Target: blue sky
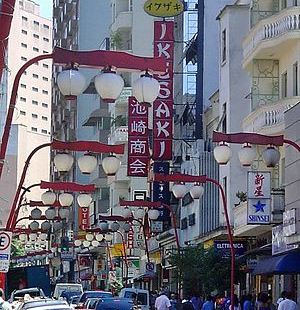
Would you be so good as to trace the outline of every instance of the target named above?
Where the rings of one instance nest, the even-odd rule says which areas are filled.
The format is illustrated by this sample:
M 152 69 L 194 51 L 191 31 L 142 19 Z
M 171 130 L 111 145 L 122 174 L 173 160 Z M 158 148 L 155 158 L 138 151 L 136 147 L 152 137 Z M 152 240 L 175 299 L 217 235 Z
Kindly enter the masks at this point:
M 41 16 L 46 17 L 44 18 L 52 19 L 52 12 L 53 0 L 33 0 L 37 3 L 40 4 L 41 12 Z

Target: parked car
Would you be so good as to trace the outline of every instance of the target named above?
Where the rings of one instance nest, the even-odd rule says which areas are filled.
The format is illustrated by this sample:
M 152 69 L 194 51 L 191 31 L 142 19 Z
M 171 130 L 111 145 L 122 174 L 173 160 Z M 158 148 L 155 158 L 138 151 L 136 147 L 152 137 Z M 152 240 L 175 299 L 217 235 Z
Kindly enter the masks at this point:
M 103 299 L 95 298 L 88 298 L 84 304 L 83 307 L 83 309 L 96 309 L 98 303 L 103 301 L 101 300 Z
M 73 283 L 57 283 L 54 290 L 53 297 L 53 298 L 58 299 L 64 291 L 65 292 L 80 292 L 81 295 L 83 292 L 83 288 L 81 284 Z
M 132 300 L 127 298 L 113 298 L 111 299 L 103 300 L 102 302 L 98 302 L 97 307 L 96 305 L 96 310 L 133 310 L 139 308 L 135 306 Z
M 123 288 L 120 292 L 119 297 L 134 299 L 134 296 L 136 296 L 136 300 L 138 305 L 139 305 L 142 310 L 149 310 L 150 308 L 150 302 L 149 295 L 149 291 L 147 290 L 132 288 Z
M 81 296 L 78 303 L 79 308 L 82 308 L 87 299 L 92 298 L 104 299 L 107 298 L 112 298 L 113 296 L 111 292 L 103 291 L 85 291 Z
M 55 300 L 47 298 L 43 299 L 35 299 L 19 303 L 19 306 L 14 309 L 19 310 L 46 310 L 55 309 L 60 310 L 69 310 L 71 309 L 67 303 L 66 301 L 60 300 Z
M 31 298 L 35 298 L 37 297 L 42 298 L 46 298 L 46 297 L 42 289 L 38 287 L 32 287 L 34 288 L 29 288 L 17 290 L 14 290 L 11 294 L 9 301 L 11 303 L 15 301 L 23 299 L 25 295 L 29 295 Z
M 60 298 L 61 298 L 67 301 L 69 305 L 71 303 L 71 299 L 72 299 L 73 303 L 77 296 L 77 299 L 76 304 L 77 304 L 82 293 L 83 292 L 77 291 L 63 291 L 60 296 Z

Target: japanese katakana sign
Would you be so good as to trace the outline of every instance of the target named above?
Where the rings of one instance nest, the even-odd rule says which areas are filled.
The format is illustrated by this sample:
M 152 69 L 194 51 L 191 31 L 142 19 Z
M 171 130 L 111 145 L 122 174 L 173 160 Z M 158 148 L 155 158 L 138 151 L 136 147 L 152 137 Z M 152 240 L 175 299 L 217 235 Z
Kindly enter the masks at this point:
M 89 207 L 80 207 L 79 210 L 79 229 L 81 230 L 85 230 L 89 228 L 90 222 L 89 211 Z
M 147 177 L 148 171 L 149 154 L 148 115 L 148 109 L 146 106 L 140 105 L 134 97 L 129 97 L 128 108 L 128 173 L 127 171 L 128 176 Z
M 144 9 L 146 13 L 152 16 L 163 17 L 169 17 L 176 16 L 180 14 L 184 11 L 184 6 L 182 2 L 183 1 L 177 0 L 147 0 L 144 5 Z
M 167 72 L 162 75 L 155 76 L 160 84 L 160 92 L 156 101 L 154 101 L 153 108 L 153 160 L 172 160 L 172 144 L 173 122 L 173 72 L 174 50 L 174 21 L 154 21 L 154 57 L 165 57 L 167 64 Z
M 270 172 L 264 172 L 252 171 L 248 173 L 248 191 L 247 195 L 248 199 L 248 205 L 247 212 L 248 210 L 247 219 L 247 224 L 270 224 L 271 218 L 271 187 Z

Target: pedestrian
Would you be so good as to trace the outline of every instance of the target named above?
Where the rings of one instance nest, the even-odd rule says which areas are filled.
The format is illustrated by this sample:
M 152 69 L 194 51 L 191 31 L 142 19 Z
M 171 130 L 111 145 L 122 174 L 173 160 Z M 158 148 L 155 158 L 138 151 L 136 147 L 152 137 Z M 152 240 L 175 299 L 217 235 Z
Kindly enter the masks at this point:
M 215 309 L 213 299 L 211 295 L 208 295 L 206 298 L 206 300 L 202 306 L 202 310 L 213 310 Z
M 292 294 L 291 292 L 287 292 L 286 294 L 286 298 L 279 303 L 278 310 L 297 310 L 297 306 L 296 302 L 292 300 Z
M 276 303 L 278 308 L 278 305 L 279 307 L 280 302 L 284 300 L 286 298 L 287 292 L 285 291 L 284 290 L 281 294 L 280 298 L 278 299 Z
M 171 292 L 170 297 L 171 309 L 174 310 L 178 310 L 178 301 L 174 292 Z
M 244 301 L 242 306 L 242 310 L 253 310 L 252 297 L 252 296 L 253 295 L 249 294 L 244 297 Z
M 258 299 L 256 305 L 256 310 L 270 310 L 270 307 L 268 303 L 268 297 L 267 293 L 263 292 L 261 292 L 260 294 L 259 292 Z
M 194 309 L 195 310 L 201 310 L 203 303 L 198 293 L 194 293 L 193 295 L 192 293 L 192 296 L 190 300 L 193 305 Z
M 194 310 L 194 307 L 189 297 L 187 297 L 183 299 L 182 302 L 182 310 Z
M 4 300 L 5 296 L 3 289 L 0 288 L 0 309 L 3 310 L 12 310 L 12 308 L 11 304 Z
M 171 310 L 171 304 L 169 298 L 167 297 L 167 293 L 166 289 L 162 288 L 160 292 L 158 297 L 156 298 L 155 303 L 155 310 Z

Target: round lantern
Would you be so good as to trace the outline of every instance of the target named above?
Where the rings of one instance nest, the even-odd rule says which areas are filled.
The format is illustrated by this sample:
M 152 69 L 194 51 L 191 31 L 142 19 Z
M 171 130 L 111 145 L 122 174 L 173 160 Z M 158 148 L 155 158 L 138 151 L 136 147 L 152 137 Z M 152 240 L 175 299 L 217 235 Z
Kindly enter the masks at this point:
M 214 148 L 214 157 L 218 164 L 222 165 L 226 165 L 230 159 L 231 157 L 231 150 L 229 146 L 223 143 Z
M 56 211 L 55 208 L 49 208 L 45 211 L 45 215 L 46 219 L 51 220 L 53 220 L 54 219 L 56 215 Z
M 74 243 L 75 247 L 80 247 L 82 245 L 82 241 L 78 239 L 74 241 Z
M 26 242 L 28 238 L 27 239 L 27 234 L 20 234 L 19 236 L 19 240 L 23 242 Z
M 148 212 L 148 216 L 150 220 L 157 220 L 160 215 L 160 214 L 159 210 L 155 209 L 150 209 Z
M 64 96 L 66 100 L 75 100 L 78 95 L 82 94 L 85 89 L 87 85 L 85 77 L 78 70 L 74 68 L 70 69 L 68 69 L 63 71 L 58 74 L 57 79 L 57 84 L 60 91 Z
M 263 151 L 262 155 L 264 162 L 265 163 L 267 167 L 274 168 L 278 163 L 280 159 L 280 152 L 273 146 L 269 146 Z
M 103 231 L 107 231 L 109 229 L 109 225 L 107 221 L 100 221 L 99 226 L 100 230 Z
M 42 223 L 41 226 L 42 231 L 48 231 L 51 227 L 51 226 L 50 222 L 46 221 Z
M 247 167 L 251 166 L 252 163 L 256 157 L 256 153 L 255 149 L 251 147 L 251 145 L 247 143 L 247 144 L 244 145 L 240 151 L 239 149 L 238 155 L 240 162 L 242 166 Z
M 78 158 L 77 162 L 80 170 L 83 174 L 91 174 L 96 168 L 98 163 L 97 158 L 89 153 L 87 153 L 82 156 L 83 157 Z
M 90 241 L 84 240 L 82 243 L 83 247 L 87 248 L 91 245 Z
M 37 239 L 37 234 L 35 233 L 30 233 L 29 235 L 29 239 L 31 242 L 35 242 Z
M 61 219 L 67 219 L 69 216 L 70 212 L 68 208 L 59 208 L 59 209 L 58 213 Z
M 198 184 L 195 184 L 190 190 L 190 194 L 193 199 L 199 199 L 203 196 L 204 192 L 204 187 Z
M 56 199 L 56 194 L 51 191 L 47 191 L 45 192 L 41 195 L 41 199 L 44 205 L 53 205 L 55 203 Z
M 102 160 L 102 166 L 104 171 L 107 176 L 114 176 L 117 172 L 119 169 L 121 165 L 121 161 L 117 157 L 113 155 L 110 155 L 106 157 Z
M 187 192 L 187 188 L 186 187 L 183 183 L 175 183 L 172 188 L 172 191 L 175 198 L 180 199 L 184 197 L 185 196 Z
M 115 232 L 119 230 L 120 226 L 121 225 L 117 222 L 115 221 L 111 223 L 110 227 L 111 231 Z
M 126 222 L 123 224 L 123 229 L 125 233 L 128 233 L 130 231 L 131 227 L 130 223 Z
M 63 207 L 68 207 L 72 205 L 74 198 L 72 194 L 68 193 L 60 193 L 58 197 L 60 205 Z
M 120 95 L 123 89 L 124 85 L 124 81 L 121 76 L 117 75 L 115 71 L 107 70 L 100 74 L 95 77 L 94 81 L 95 87 L 103 102 L 108 103 L 114 103 L 115 101 Z
M 92 241 L 94 239 L 94 235 L 90 233 L 88 233 L 88 235 L 87 233 L 85 237 L 87 241 Z
M 73 156 L 71 154 L 67 153 L 57 153 L 54 158 L 54 164 L 56 168 L 59 172 L 68 172 L 72 167 L 74 160 Z
M 96 234 L 95 237 L 98 242 L 100 242 L 104 239 L 104 235 L 102 234 Z
M 39 237 L 41 241 L 46 241 L 48 236 L 46 233 L 41 233 Z
M 39 223 L 36 221 L 32 221 L 34 222 L 31 222 L 29 226 L 32 231 L 35 231 L 39 229 Z
M 82 207 L 89 207 L 92 201 L 92 199 L 91 195 L 85 194 L 81 194 L 77 196 L 77 201 L 79 206 Z
M 132 213 L 132 212 L 128 207 L 124 207 L 126 208 L 123 208 L 122 213 L 123 217 L 126 218 L 126 219 L 131 217 Z
M 94 240 L 93 239 L 91 243 L 93 247 L 98 247 L 100 243 L 98 242 L 100 241 Z
M 144 218 L 145 214 L 145 212 L 144 208 L 138 208 L 134 213 L 135 218 L 140 219 Z
M 42 211 L 40 209 L 36 208 L 35 208 L 31 211 L 31 215 L 32 219 L 36 220 L 40 219 L 42 215 Z
M 158 97 L 160 89 L 160 85 L 158 81 L 149 74 L 147 73 L 143 75 L 133 83 L 132 88 L 132 95 L 137 99 L 140 104 L 145 104 L 143 105 L 151 106 L 152 102 Z
M 113 235 L 111 234 L 106 234 L 105 237 L 104 237 L 107 242 L 109 242 L 113 240 Z
M 60 230 L 63 226 L 61 222 L 55 222 L 54 221 L 53 226 L 54 231 L 56 231 Z

